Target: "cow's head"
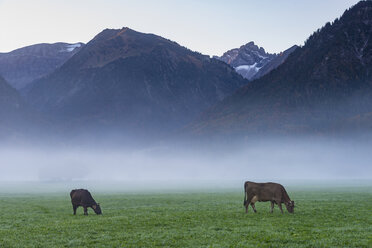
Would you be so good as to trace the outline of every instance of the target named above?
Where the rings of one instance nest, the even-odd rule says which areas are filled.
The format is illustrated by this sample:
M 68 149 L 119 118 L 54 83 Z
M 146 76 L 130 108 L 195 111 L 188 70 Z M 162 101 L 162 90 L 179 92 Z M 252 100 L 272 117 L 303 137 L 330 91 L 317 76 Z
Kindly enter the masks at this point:
M 288 201 L 290 202 L 286 202 L 285 205 L 289 213 L 294 213 L 294 208 L 295 206 L 294 201 Z
M 102 214 L 102 213 L 99 203 L 96 204 L 92 206 L 92 207 L 95 213 L 98 215 Z

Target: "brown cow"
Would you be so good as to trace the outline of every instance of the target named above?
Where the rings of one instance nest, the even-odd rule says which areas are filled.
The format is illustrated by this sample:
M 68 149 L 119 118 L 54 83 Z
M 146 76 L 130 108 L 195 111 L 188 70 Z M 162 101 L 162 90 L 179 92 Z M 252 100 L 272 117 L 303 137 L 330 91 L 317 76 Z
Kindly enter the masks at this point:
M 283 214 L 283 212 L 281 204 L 284 203 L 289 213 L 294 213 L 294 201 L 291 201 L 284 187 L 280 184 L 270 182 L 266 183 L 258 183 L 247 181 L 244 184 L 245 195 L 244 198 L 244 205 L 246 209 L 246 214 L 248 211 L 249 203 L 255 212 L 257 212 L 255 206 L 255 202 L 260 201 L 258 202 L 262 202 L 271 201 L 271 213 L 273 212 L 274 204 L 275 202 Z
M 84 215 L 88 215 L 87 208 L 91 207 L 97 215 L 102 214 L 100 206 L 93 198 L 88 190 L 84 189 L 75 189 L 70 192 L 71 201 L 73 208 L 74 215 L 76 215 L 76 209 L 81 205 L 84 209 Z

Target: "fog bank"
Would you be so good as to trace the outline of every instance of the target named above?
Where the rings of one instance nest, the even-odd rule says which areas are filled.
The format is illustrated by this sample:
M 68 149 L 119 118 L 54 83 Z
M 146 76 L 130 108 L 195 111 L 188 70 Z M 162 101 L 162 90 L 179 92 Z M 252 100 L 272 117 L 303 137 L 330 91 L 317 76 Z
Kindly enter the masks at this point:
M 131 149 L 123 148 L 119 146 L 102 148 L 98 145 L 62 146 L 57 147 L 45 146 L 22 146 L 2 145 L 0 149 L 0 182 L 80 182 L 84 181 L 113 183 L 117 182 L 138 185 L 147 181 L 177 185 L 177 183 L 190 184 L 197 182 L 241 182 L 246 180 L 259 181 L 308 180 L 372 180 L 372 145 L 368 142 L 359 142 L 347 140 L 301 139 L 268 139 L 264 140 L 244 142 L 231 144 L 170 144 Z

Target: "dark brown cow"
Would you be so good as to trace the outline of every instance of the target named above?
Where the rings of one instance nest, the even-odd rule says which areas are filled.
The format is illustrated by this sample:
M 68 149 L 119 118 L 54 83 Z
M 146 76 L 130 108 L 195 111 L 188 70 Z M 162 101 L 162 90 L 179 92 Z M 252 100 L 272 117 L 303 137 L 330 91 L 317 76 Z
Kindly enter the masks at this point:
M 294 201 L 291 201 L 284 187 L 280 184 L 270 182 L 268 183 L 257 183 L 248 181 L 244 183 L 245 196 L 244 197 L 244 205 L 246 209 L 247 214 L 249 205 L 251 205 L 254 211 L 257 212 L 255 206 L 255 202 L 260 201 L 258 202 L 262 202 L 271 201 L 271 213 L 273 212 L 274 204 L 277 204 L 282 213 L 283 213 L 281 204 L 284 203 L 289 213 L 294 213 Z
M 84 209 L 84 215 L 88 215 L 87 208 L 91 207 L 97 215 L 102 214 L 100 206 L 93 198 L 88 190 L 84 189 L 75 189 L 70 192 L 70 195 L 73 208 L 74 215 L 76 215 L 76 209 L 81 205 Z

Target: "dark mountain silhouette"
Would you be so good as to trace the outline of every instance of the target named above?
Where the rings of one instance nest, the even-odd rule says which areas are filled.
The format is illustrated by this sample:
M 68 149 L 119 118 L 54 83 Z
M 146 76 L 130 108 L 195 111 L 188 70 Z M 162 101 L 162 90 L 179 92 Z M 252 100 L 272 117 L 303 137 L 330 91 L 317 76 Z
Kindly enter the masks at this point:
M 1 115 L 10 114 L 13 112 L 15 112 L 22 106 L 22 102 L 20 97 L 17 91 L 8 84 L 3 77 L 0 76 L 0 110 Z M 0 118 L 3 119 L 5 118 Z
M 280 65 L 286 60 L 291 53 L 295 51 L 295 50 L 299 46 L 295 45 L 278 54 L 275 54 L 275 57 L 272 59 L 267 63 L 260 68 L 260 70 L 258 70 L 256 74 L 255 73 L 251 79 L 257 79 L 267 74 L 278 67 Z
M 170 131 L 185 125 L 204 110 L 232 93 L 247 82 L 229 66 L 222 62 L 189 50 L 171 41 L 155 35 L 140 33 L 128 28 L 124 28 L 120 30 L 106 29 L 95 37 L 61 67 L 51 74 L 33 83 L 26 91 L 27 100 L 34 107 L 62 126 L 85 129 L 92 127 L 116 127 L 122 130 L 163 130 Z
M 5 81 L 3 77 L 0 76 L 0 136 L 7 134 L 16 130 L 15 126 L 23 122 L 24 118 L 28 115 L 25 105 L 17 91 L 13 88 Z
M 363 130 L 371 130 L 372 126 L 372 14 L 372 1 L 362 1 L 344 13 L 340 19 L 336 19 L 332 24 L 328 23 L 309 37 L 304 46 L 295 50 L 284 63 L 270 73 L 240 89 L 233 95 L 207 111 L 191 128 L 196 132 L 206 133 L 210 132 L 253 133 L 283 132 L 287 133 L 302 132 L 315 132 L 324 133 L 331 132 Z
M 81 49 L 83 45 L 82 43 L 71 44 L 65 43 L 57 43 L 53 44 L 37 44 L 21 48 L 8 53 L 0 53 L 0 73 L 12 87 L 19 89 L 23 88 L 36 79 L 38 79 L 52 72 L 59 67 Z

